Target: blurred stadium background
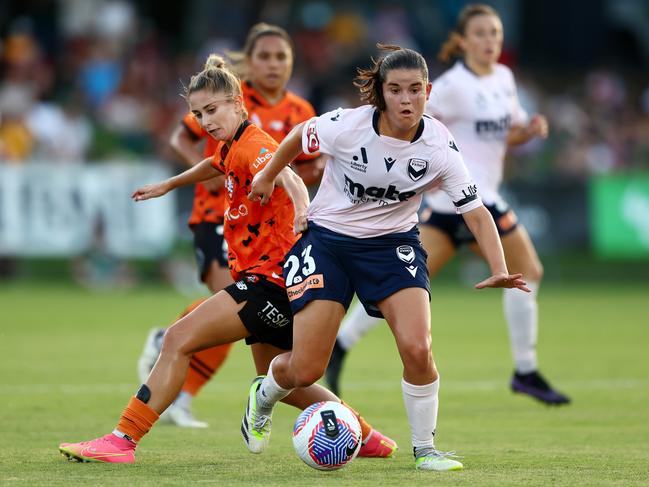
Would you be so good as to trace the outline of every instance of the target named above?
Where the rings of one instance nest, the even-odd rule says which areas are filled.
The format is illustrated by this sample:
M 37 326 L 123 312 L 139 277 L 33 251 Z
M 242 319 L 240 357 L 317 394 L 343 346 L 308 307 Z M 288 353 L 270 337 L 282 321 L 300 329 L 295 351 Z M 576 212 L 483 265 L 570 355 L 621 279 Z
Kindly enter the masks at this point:
M 191 74 L 200 69 L 208 53 L 240 48 L 249 27 L 260 20 L 285 26 L 295 41 L 296 61 L 290 88 L 310 100 L 318 112 L 360 103 L 351 82 L 356 66 L 366 66 L 378 40 L 415 48 L 426 56 L 433 78 L 444 69 L 434 58 L 465 2 L 453 0 L 405 1 L 252 1 L 0 0 L 0 398 L 0 430 L 0 483 L 31 485 L 75 479 L 88 484 L 100 470 L 75 474 L 55 456 L 57 442 L 94 436 L 109 427 L 135 384 L 135 362 L 149 327 L 165 325 L 188 303 L 185 295 L 200 296 L 186 221 L 191 207 L 192 188 L 137 206 L 128 199 L 134 187 L 182 170 L 166 141 L 187 108 L 179 93 Z M 456 287 L 458 279 L 468 285 L 486 271 L 477 260 L 457 258 L 434 283 L 443 287 L 433 300 L 436 347 L 448 378 L 442 414 L 447 436 L 473 467 L 462 485 L 646 485 L 647 415 L 646 328 L 649 287 L 649 3 L 645 0 L 489 0 L 501 15 L 506 35 L 502 61 L 514 68 L 524 108 L 549 117 L 550 138 L 522 146 L 508 155 L 505 193 L 533 238 L 547 270 L 541 300 L 541 359 L 561 387 L 575 398 L 575 405 L 549 416 L 505 395 L 510 363 L 498 297 L 486 294 L 477 298 Z M 126 482 L 143 484 L 203 482 L 206 472 L 228 484 L 244 455 L 237 432 L 244 385 L 254 374 L 246 350 L 241 346 L 196 407 L 199 416 L 211 422 L 226 470 L 211 457 L 215 437 L 193 432 L 163 432 L 148 439 L 144 470 L 103 470 L 100 483 Z M 386 329 L 374 332 L 350 360 L 349 397 L 388 431 L 399 431 L 401 476 L 409 468 L 407 428 L 398 387 L 399 361 Z M 290 450 L 286 434 L 275 439 L 282 447 L 266 462 L 245 467 L 272 478 L 269 485 L 286 485 L 288 475 L 306 482 L 325 483 L 324 477 L 281 463 Z M 367 482 L 396 483 L 403 479 L 374 463 Z M 178 443 L 189 438 L 198 449 L 175 451 L 168 438 Z M 466 307 L 482 319 L 457 320 L 456 310 Z M 353 465 L 338 478 L 351 482 L 362 467 Z M 293 411 L 279 414 L 278 425 L 288 429 Z M 377 370 L 371 362 L 374 350 L 380 350 L 385 360 Z M 118 352 L 125 358 L 106 370 L 106 358 Z M 576 468 L 583 477 L 564 476 L 566 469 Z M 388 407 L 382 393 L 394 384 Z M 494 468 L 493 458 L 504 459 L 504 468 Z M 176 470 L 173 462 L 197 468 Z M 408 470 L 406 480 L 421 481 Z
M 187 108 L 180 96 L 183 81 L 200 68 L 208 53 L 240 48 L 249 26 L 261 20 L 285 26 L 295 40 L 297 58 L 290 88 L 309 99 L 319 113 L 340 106 L 358 105 L 359 101 L 351 82 L 356 66 L 366 66 L 378 40 L 416 48 L 428 58 L 432 77 L 443 70 L 434 57 L 465 2 L 452 0 L 431 2 L 241 1 L 233 7 L 225 1 L 189 0 L 181 5 L 141 0 L 0 1 L 0 279 L 11 280 L 50 274 L 54 278 L 71 276 L 90 285 L 124 285 L 142 278 L 171 279 L 188 286 L 194 276 L 184 276 L 183 266 L 169 265 L 174 255 L 187 255 L 189 233 L 185 224 L 191 201 L 191 189 L 136 209 L 125 196 L 139 182 L 157 180 L 161 175 L 181 170 L 167 144 L 168 136 Z M 547 279 L 572 277 L 571 262 L 593 279 L 593 265 L 616 276 L 622 265 L 625 277 L 649 278 L 649 3 L 643 0 L 531 1 L 503 0 L 491 2 L 501 13 L 505 31 L 504 61 L 516 73 L 522 102 L 528 111 L 547 114 L 551 129 L 549 140 L 531 142 L 509 154 L 506 194 L 546 259 Z

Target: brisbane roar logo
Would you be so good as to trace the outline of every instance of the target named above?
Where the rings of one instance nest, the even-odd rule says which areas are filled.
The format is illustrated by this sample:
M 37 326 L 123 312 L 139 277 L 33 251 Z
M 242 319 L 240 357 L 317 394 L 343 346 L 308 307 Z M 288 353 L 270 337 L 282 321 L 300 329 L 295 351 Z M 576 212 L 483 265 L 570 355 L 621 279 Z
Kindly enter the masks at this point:
M 310 153 L 319 151 L 319 140 L 317 134 L 316 124 L 316 120 L 312 119 L 308 124 L 306 129 L 307 147 Z

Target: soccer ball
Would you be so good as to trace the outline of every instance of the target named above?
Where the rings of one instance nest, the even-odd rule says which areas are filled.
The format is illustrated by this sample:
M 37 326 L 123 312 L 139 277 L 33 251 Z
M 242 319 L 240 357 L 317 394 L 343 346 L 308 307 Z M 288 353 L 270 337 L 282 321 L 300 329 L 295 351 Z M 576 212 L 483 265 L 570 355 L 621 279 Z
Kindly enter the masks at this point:
M 299 457 L 310 467 L 321 470 L 335 470 L 343 467 L 354 459 L 360 450 L 362 438 L 361 428 L 357 418 L 350 408 L 340 403 L 332 401 L 325 401 L 312 404 L 298 416 L 293 429 L 293 445 Z

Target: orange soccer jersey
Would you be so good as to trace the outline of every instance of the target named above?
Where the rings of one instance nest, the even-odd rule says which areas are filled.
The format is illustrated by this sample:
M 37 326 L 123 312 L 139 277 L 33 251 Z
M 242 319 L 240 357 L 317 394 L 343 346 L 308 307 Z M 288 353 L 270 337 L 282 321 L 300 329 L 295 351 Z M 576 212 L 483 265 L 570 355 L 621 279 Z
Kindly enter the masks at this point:
M 284 288 L 284 281 L 282 276 L 284 257 L 298 238 L 293 232 L 294 210 L 292 202 L 283 188 L 276 187 L 269 202 L 262 207 L 258 201 L 247 200 L 252 179 L 270 160 L 278 145 L 276 141 L 256 126 L 245 121 L 237 132 L 228 151 L 223 150 L 214 156 L 213 166 L 225 174 L 225 195 L 226 203 L 224 229 L 224 237 L 228 244 L 228 258 L 230 271 L 235 281 L 246 274 L 254 274 L 263 276 Z
M 270 104 L 260 93 L 255 90 L 249 82 L 245 81 L 241 83 L 243 93 L 244 103 L 248 111 L 250 120 L 280 143 L 294 126 L 315 116 L 315 111 L 309 102 L 289 91 L 286 91 L 284 97 L 275 105 Z M 222 190 L 215 192 L 208 191 L 201 183 L 196 184 L 192 212 L 188 223 L 192 225 L 202 222 L 223 223 L 224 194 Z M 189 132 L 198 139 L 203 138 L 207 139 L 204 151 L 205 158 L 217 153 L 222 143 L 214 139 L 206 133 L 190 111 L 185 116 L 182 122 Z M 296 158 L 298 162 L 315 158 L 318 154 L 307 155 L 302 154 Z
M 207 190 L 203 184 L 197 183 L 195 187 L 192 211 L 188 223 L 190 225 L 198 224 L 202 222 L 206 222 L 220 224 L 224 221 L 223 212 L 225 201 L 223 188 L 215 192 Z M 215 154 L 223 143 L 208 135 L 201 126 L 193 114 L 190 112 L 185 115 L 182 121 L 187 130 L 198 140 L 202 138 L 206 138 L 206 142 L 203 153 L 205 157 L 209 157 Z
M 289 91 L 285 92 L 284 96 L 277 104 L 271 105 L 247 80 L 241 83 L 245 107 L 249 113 L 249 119 L 256 125 L 262 129 L 278 142 L 282 141 L 295 126 L 315 116 L 315 111 L 312 105 L 306 100 Z M 302 154 L 296 159 L 300 161 L 313 159 L 318 154 L 308 155 Z

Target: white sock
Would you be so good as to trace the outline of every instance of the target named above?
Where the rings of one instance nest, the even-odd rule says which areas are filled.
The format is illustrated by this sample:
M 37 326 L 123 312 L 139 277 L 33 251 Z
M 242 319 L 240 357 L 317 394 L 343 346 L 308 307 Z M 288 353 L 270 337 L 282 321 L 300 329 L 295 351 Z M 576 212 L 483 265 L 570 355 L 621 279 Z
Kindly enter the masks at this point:
M 346 315 L 341 325 L 337 338 L 340 345 L 346 350 L 351 349 L 362 337 L 366 333 L 380 322 L 380 319 L 368 315 L 363 306 L 360 302 L 356 302 Z
M 193 399 L 193 396 L 189 393 L 185 391 L 181 391 L 178 395 L 174 402 L 175 405 L 180 407 L 183 409 L 190 409 L 191 407 L 191 403 Z
M 438 410 L 438 404 L 439 378 L 432 383 L 424 385 L 416 385 L 410 384 L 404 380 L 401 381 L 403 397 L 412 434 L 412 443 L 414 448 L 433 448 Z
M 266 378 L 264 378 L 257 392 L 257 402 L 259 413 L 266 415 L 270 415 L 275 404 L 289 394 L 294 389 L 285 389 L 278 385 L 274 378 L 272 370 L 272 365 L 276 358 L 274 358 L 270 365 Z
M 529 373 L 538 369 L 536 348 L 538 329 L 538 312 L 537 299 L 538 283 L 528 282 L 528 286 L 533 292 L 528 293 L 515 289 L 505 289 L 503 296 L 504 313 L 508 324 L 511 348 L 517 373 Z

